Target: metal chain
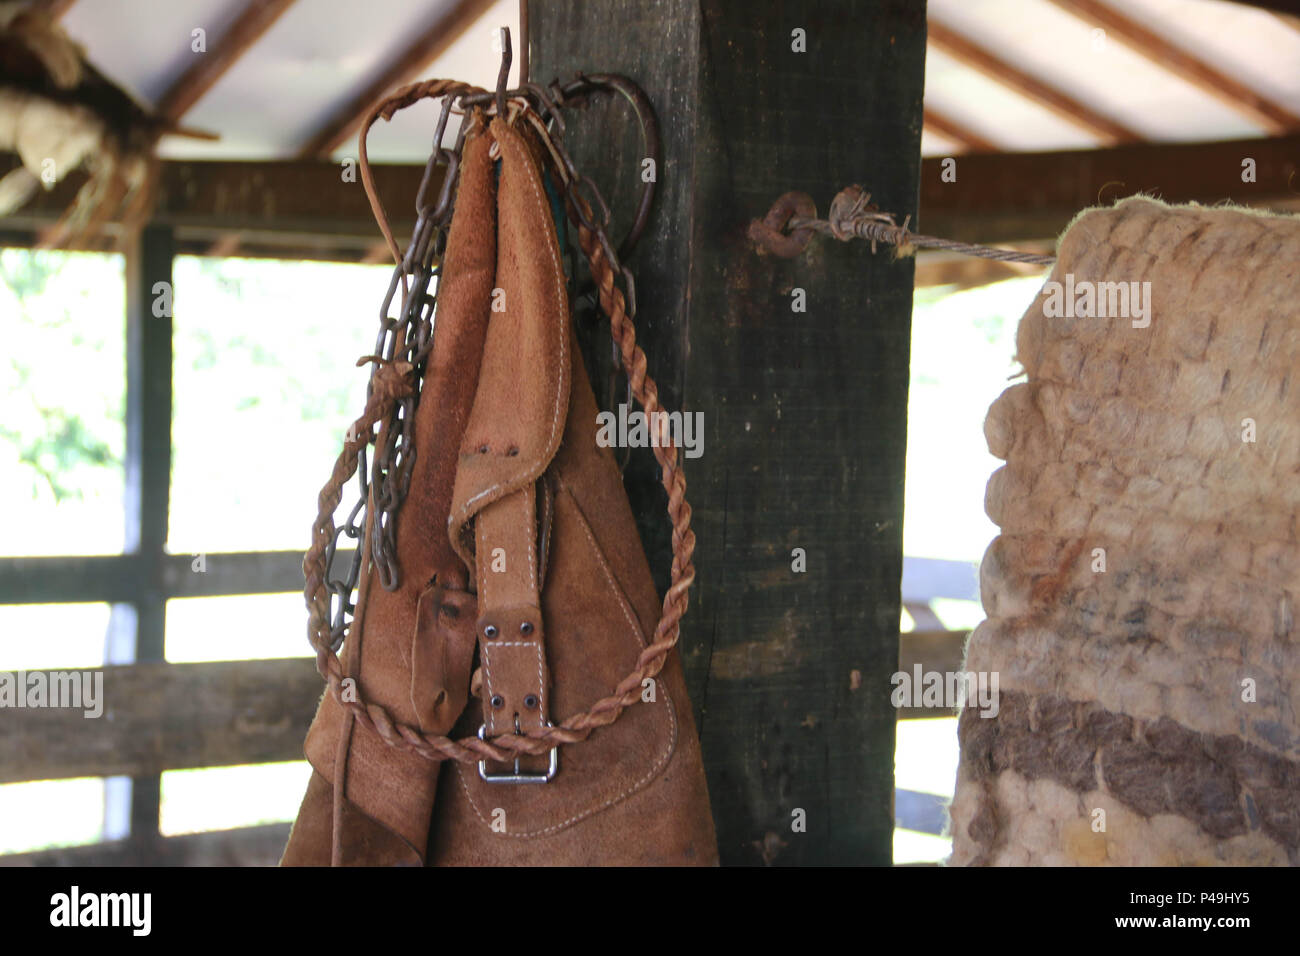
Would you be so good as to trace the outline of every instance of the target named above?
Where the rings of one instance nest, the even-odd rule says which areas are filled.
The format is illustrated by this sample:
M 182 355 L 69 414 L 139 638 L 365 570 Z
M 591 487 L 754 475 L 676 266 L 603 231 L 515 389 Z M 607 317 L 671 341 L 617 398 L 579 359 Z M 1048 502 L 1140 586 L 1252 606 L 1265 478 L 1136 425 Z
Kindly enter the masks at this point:
M 375 362 L 365 411 L 356 424 L 363 432 L 349 438 L 321 495 L 313 543 L 304 560 L 311 643 L 317 652 L 317 665 L 334 695 L 358 722 L 379 734 L 388 744 L 435 761 L 508 760 L 521 753 L 544 754 L 557 745 L 585 740 L 595 728 L 609 724 L 640 698 L 644 679 L 658 675 L 677 640 L 695 573 L 691 562 L 695 541 L 677 447 L 671 444 L 655 447 L 673 529 L 673 561 L 670 584 L 653 638 L 640 654 L 633 670 L 608 694 L 558 724 L 527 735 L 506 734 L 489 741 L 476 737 L 454 740 L 395 722 L 383 707 L 342 695 L 343 669 L 336 652 L 334 627 L 328 627 L 331 596 L 340 593 L 341 635 L 346 633 L 351 606 L 348 578 L 330 583 L 324 556 L 340 538 L 331 521 L 342 487 L 362 464 L 365 445 L 374 440 L 378 447 L 370 484 L 377 519 L 405 494 L 415 449 L 409 444 L 411 409 L 418 398 L 418 372 L 425 366 L 431 341 L 433 300 L 427 289 L 443 239 L 435 239 L 449 220 L 457 151 L 442 151 L 437 141 L 425 179 L 444 155 L 450 166 L 438 206 L 427 211 L 421 199 L 412 246 L 403 257 L 395 246 L 365 158 L 365 134 L 373 120 L 424 98 L 445 95 L 463 109 L 479 106 L 478 119 L 496 115 L 509 104 L 507 121 L 531 123 L 551 157 L 569 217 L 578 227 L 579 243 L 591 269 L 631 390 L 650 417 L 659 409 L 658 393 L 632 323 L 636 308 L 634 280 L 608 238 L 609 209 L 594 182 L 578 173 L 559 135 L 548 124 L 564 129 L 554 103 L 594 89 L 614 89 L 636 102 L 625 87 L 640 90 L 623 77 L 582 77 L 565 87 L 552 83 L 549 96 L 536 85 L 493 95 L 444 80 L 410 85 L 376 106 L 362 128 L 361 173 L 382 231 L 399 264 L 382 315 L 380 340 L 375 355 L 362 360 Z M 359 544 L 357 555 L 375 551 L 386 539 L 382 530 Z M 389 305 L 399 283 L 404 290 L 399 318 L 389 319 Z M 350 534 L 361 511 L 355 508 L 341 533 Z M 625 254 L 635 240 L 636 228 L 621 249 Z M 362 527 L 381 525 L 381 520 L 362 520 Z M 649 202 L 643 197 L 642 212 L 648 212 Z M 391 439 L 400 430 L 406 440 Z M 395 523 L 390 509 L 386 524 Z
M 396 557 L 396 514 L 407 494 L 416 453 L 413 441 L 414 414 L 419 392 L 398 399 L 384 420 L 370 427 L 359 450 L 357 501 L 342 526 L 335 531 L 325 553 L 325 585 L 330 594 L 330 646 L 335 652 L 341 647 L 356 608 L 354 598 L 368 545 L 380 585 L 391 591 L 397 588 L 401 579 Z M 454 207 L 454 191 L 464 142 L 471 123 L 467 117 L 452 149 L 441 144 L 456 97 L 449 95 L 445 98 L 415 205 L 417 218 L 406 253 L 396 265 L 380 310 L 380 326 L 373 355 L 362 359 L 375 362 L 366 397 L 372 397 L 381 367 L 403 361 L 414 368 L 418 378 L 422 378 L 431 346 L 441 260 Z M 340 574 L 335 567 L 341 535 L 357 543 L 346 572 Z M 429 203 L 428 192 L 439 166 L 444 168 L 441 191 L 435 203 Z M 366 445 L 376 444 L 372 466 L 367 468 Z M 363 544 L 361 537 L 368 523 L 371 539 Z M 401 295 L 395 317 L 392 306 L 400 288 Z M 373 490 L 373 520 L 367 520 Z

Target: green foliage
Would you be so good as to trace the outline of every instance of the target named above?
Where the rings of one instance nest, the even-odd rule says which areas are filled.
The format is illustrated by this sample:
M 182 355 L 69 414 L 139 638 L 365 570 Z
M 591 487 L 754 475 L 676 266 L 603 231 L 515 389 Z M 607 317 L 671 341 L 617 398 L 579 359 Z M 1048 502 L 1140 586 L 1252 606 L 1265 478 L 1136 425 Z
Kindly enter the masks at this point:
M 122 422 L 124 399 L 124 290 L 120 257 L 0 249 L 0 315 L 4 315 L 5 363 L 0 369 L 8 413 L 0 424 L 0 443 L 7 445 L 5 457 L 17 465 L 33 501 L 52 495 L 54 502 L 83 498 L 120 483 L 124 441 Z

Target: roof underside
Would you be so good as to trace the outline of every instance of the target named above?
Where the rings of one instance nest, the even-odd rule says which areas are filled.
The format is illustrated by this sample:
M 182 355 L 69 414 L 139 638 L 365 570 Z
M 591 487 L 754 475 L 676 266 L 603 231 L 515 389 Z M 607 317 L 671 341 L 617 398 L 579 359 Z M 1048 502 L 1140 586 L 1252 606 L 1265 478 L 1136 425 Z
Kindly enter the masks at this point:
M 1271 136 L 1300 127 L 1300 29 L 1291 17 L 1217 0 L 928 0 L 931 36 L 927 55 L 923 155 L 946 155 L 970 150 L 1025 151 L 1097 148 L 1123 142 L 1188 142 Z M 356 155 L 355 121 L 368 92 L 417 77 L 444 76 L 492 87 L 500 58 L 493 48 L 494 28 L 505 25 L 518 35 L 519 0 L 364 0 L 296 0 L 258 31 L 230 66 L 183 114 L 183 125 L 220 134 L 216 143 L 170 136 L 161 147 L 167 158 L 260 160 Z M 214 55 L 255 5 L 243 0 L 75 0 L 61 20 L 97 67 L 148 105 L 164 102 L 201 57 Z M 428 156 L 434 105 L 425 102 L 371 132 L 370 156 L 380 162 L 421 162 Z M 205 30 L 207 53 L 192 52 L 191 37 L 196 28 Z M 392 66 L 403 59 L 410 69 L 401 78 Z M 1143 42 L 1142 29 L 1158 37 L 1160 45 Z

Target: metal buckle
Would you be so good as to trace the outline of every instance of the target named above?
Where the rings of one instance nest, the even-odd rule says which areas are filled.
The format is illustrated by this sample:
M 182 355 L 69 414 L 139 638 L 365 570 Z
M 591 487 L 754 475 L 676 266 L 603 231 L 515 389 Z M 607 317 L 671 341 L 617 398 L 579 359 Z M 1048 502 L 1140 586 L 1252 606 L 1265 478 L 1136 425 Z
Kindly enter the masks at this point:
M 546 772 L 520 772 L 520 756 L 515 756 L 513 773 L 488 773 L 486 769 L 486 760 L 479 760 L 478 765 L 479 776 L 482 780 L 489 783 L 516 784 L 545 784 L 554 778 L 558 770 L 558 746 L 552 748 L 549 753 L 549 766 Z M 478 736 L 480 740 L 485 740 L 486 723 L 479 727 Z M 554 725 L 548 720 L 544 726 L 550 727 Z

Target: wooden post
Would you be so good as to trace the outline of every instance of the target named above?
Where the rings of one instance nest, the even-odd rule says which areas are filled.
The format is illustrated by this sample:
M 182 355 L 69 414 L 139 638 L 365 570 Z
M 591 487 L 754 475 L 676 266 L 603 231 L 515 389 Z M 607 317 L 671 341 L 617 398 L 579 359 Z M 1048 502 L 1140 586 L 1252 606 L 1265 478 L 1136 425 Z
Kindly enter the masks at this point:
M 530 0 L 532 78 L 543 83 L 581 71 L 627 73 L 645 88 L 655 103 L 665 140 L 652 227 L 630 263 L 637 279 L 639 336 L 667 407 L 704 413 L 703 457 L 685 462 L 698 539 L 697 580 L 681 646 L 701 733 L 724 864 L 887 864 L 891 861 L 894 731 L 890 677 L 897 669 L 903 485 L 913 265 L 865 247 L 817 239 L 793 261 L 760 256 L 746 238 L 746 226 L 786 190 L 807 191 L 823 214 L 838 189 L 861 181 L 884 210 L 916 216 L 926 8 L 913 0 L 790 0 L 766 5 L 734 0 Z M 628 114 L 616 103 L 572 118 L 568 140 L 576 161 L 605 191 L 615 212 L 615 242 L 627 222 L 642 168 L 638 134 Z M 661 588 L 668 564 L 666 523 L 652 459 L 639 451 L 627 481 Z
M 172 310 L 172 276 L 174 237 L 170 226 L 146 226 L 130 242 L 126 257 L 127 326 L 126 472 L 125 477 L 126 551 L 136 553 L 137 590 L 135 600 L 136 632 L 133 661 L 138 662 L 164 661 L 165 594 L 163 588 L 164 554 L 168 527 L 171 451 L 173 329 Z M 132 779 L 130 821 L 132 841 L 149 841 L 159 838 L 160 778 L 155 775 Z

